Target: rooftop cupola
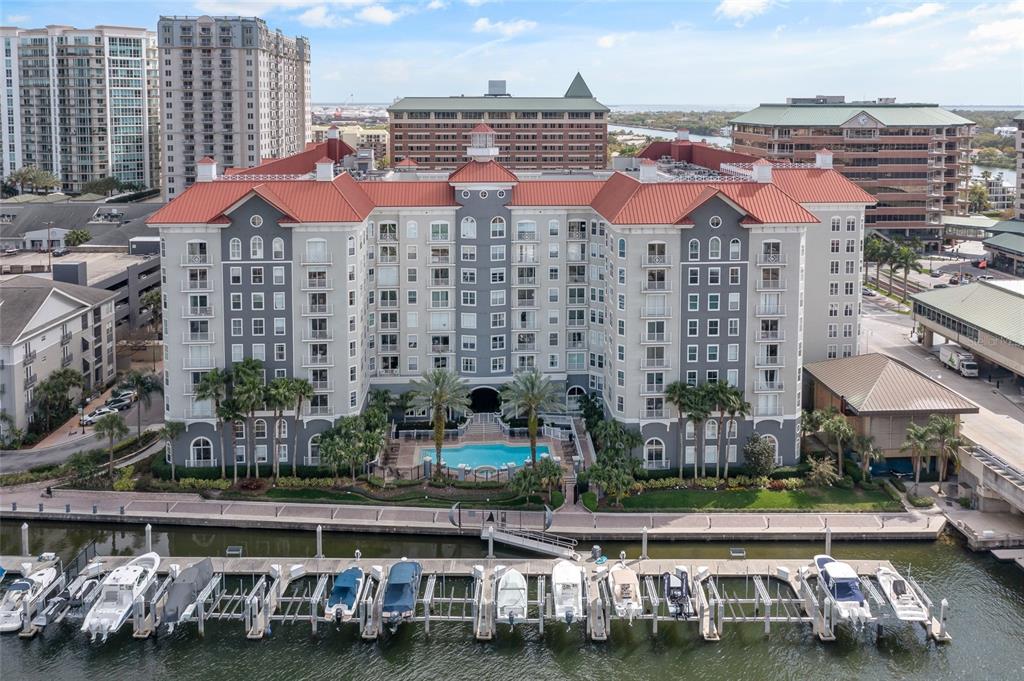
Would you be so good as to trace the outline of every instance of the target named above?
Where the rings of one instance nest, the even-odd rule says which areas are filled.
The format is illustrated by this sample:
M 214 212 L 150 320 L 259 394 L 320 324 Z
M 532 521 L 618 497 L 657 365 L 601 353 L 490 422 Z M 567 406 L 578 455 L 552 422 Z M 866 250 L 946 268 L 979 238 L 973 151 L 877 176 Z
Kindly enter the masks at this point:
M 483 123 L 479 123 L 470 133 L 470 144 L 467 150 L 467 154 L 473 161 L 485 162 L 497 159 L 499 152 L 496 142 L 496 133 L 491 127 Z
M 752 170 L 753 178 L 756 182 L 761 183 L 768 184 L 772 182 L 772 164 L 768 161 L 762 158 L 755 161 L 752 165 Z
M 833 169 L 833 154 L 831 150 L 823 148 L 815 152 L 815 167 L 822 169 Z

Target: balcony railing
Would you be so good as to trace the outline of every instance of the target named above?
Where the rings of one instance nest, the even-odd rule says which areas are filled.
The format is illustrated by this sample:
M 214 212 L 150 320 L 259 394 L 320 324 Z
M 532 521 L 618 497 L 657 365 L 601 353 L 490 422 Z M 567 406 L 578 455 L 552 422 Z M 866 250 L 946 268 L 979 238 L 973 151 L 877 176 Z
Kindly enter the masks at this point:
M 302 363 L 304 367 L 314 366 L 312 367 L 321 366 L 333 366 L 333 359 L 331 355 L 309 355 L 304 357 Z
M 584 241 L 588 240 L 588 234 L 586 230 L 573 230 L 571 228 L 568 232 L 568 240 L 577 241 Z
M 643 465 L 644 469 L 649 470 L 667 470 L 670 466 L 670 462 L 667 460 L 661 459 L 663 460 L 644 460 Z
M 537 281 L 536 276 L 530 276 L 528 277 L 516 277 L 514 281 L 514 285 L 525 286 L 532 286 L 536 285 Z
M 765 342 L 770 341 L 785 341 L 785 334 L 783 330 L 759 330 L 755 332 L 755 341 Z
M 303 332 L 303 342 L 312 342 L 323 341 L 328 342 L 333 340 L 333 332 L 329 329 L 308 330 L 308 329 Z
M 661 419 L 666 417 L 666 409 L 646 409 L 642 411 L 642 418 L 649 419 Z
M 315 304 L 313 305 L 303 305 L 301 309 L 301 314 L 304 316 L 332 316 L 334 313 L 334 306 L 331 304 Z
M 187 408 L 185 409 L 185 420 L 214 419 L 214 410 L 212 404 L 206 404 L 200 403 Z
M 659 308 L 655 309 L 649 308 L 645 308 L 641 310 L 641 317 L 646 318 L 664 318 L 669 316 L 667 308 Z
M 61 367 L 66 367 L 73 363 L 74 358 L 73 355 L 67 354 L 69 355 L 63 355 L 61 361 Z
M 333 280 L 329 278 L 317 278 L 313 279 L 306 279 L 301 285 L 301 290 L 307 291 L 308 290 L 329 290 L 333 289 Z
M 334 391 L 333 382 L 328 380 L 329 381 L 310 381 L 311 386 L 313 387 L 314 391 L 323 392 Z
M 668 369 L 670 366 L 670 361 L 666 358 L 643 358 L 641 361 L 641 369 Z
M 758 305 L 756 308 L 756 316 L 761 317 L 784 316 L 786 313 L 786 305 Z
M 522 241 L 535 241 L 538 239 L 536 231 L 517 231 L 516 236 L 517 240 Z
M 757 264 L 761 266 L 783 265 L 787 264 L 787 259 L 784 253 L 761 253 L 757 255 Z
M 666 281 L 656 281 L 644 280 L 642 287 L 643 292 L 667 292 L 671 290 L 670 282 Z
M 199 281 L 194 281 L 190 280 L 181 282 L 180 290 L 182 293 L 195 292 L 208 292 L 213 290 L 212 284 L 209 280 Z
M 647 254 L 643 256 L 642 263 L 642 267 L 667 267 L 671 266 L 671 262 L 668 256 L 663 254 Z
M 567 344 L 567 348 L 571 350 L 580 349 L 584 349 L 588 346 L 586 341 L 569 341 Z
M 64 332 L 61 336 L 60 342 L 62 345 L 66 345 L 70 343 L 73 334 L 69 332 Z
M 538 262 L 538 257 L 534 254 L 518 253 L 515 257 L 514 262 L 521 263 L 534 264 Z
M 782 367 L 784 363 L 782 356 L 774 356 L 760 355 L 755 358 L 755 367 Z
M 430 286 L 435 287 L 448 287 L 452 286 L 452 280 L 449 278 L 431 278 L 430 282 Z
M 382 255 L 384 254 L 378 256 L 378 264 L 395 264 L 399 262 L 399 259 L 397 255 Z M 430 261 L 435 262 L 433 258 Z
M 770 382 L 766 382 L 758 381 L 755 385 L 755 392 L 765 393 L 776 392 L 782 392 L 784 389 L 784 383 L 780 381 Z
M 33 363 L 37 356 L 37 352 L 33 350 L 25 353 L 23 357 L 23 365 L 29 365 Z
M 665 388 L 664 384 L 644 384 L 641 386 L 640 393 L 642 395 L 659 395 L 663 394 Z
M 641 343 L 670 343 L 671 339 L 670 334 L 666 332 L 647 332 L 641 334 Z
M 211 306 L 182 306 L 182 316 L 186 318 L 210 318 L 214 316 L 214 308 Z
M 333 265 L 333 255 L 329 253 L 320 253 L 316 254 L 304 253 L 301 257 L 300 263 L 304 266 L 319 266 L 317 265 L 328 266 Z
M 536 298 L 516 298 L 514 301 L 513 307 L 518 308 L 537 308 L 537 302 Z
M 397 233 L 389 233 L 379 233 L 377 237 L 377 242 L 398 242 L 398 237 Z
M 309 405 L 304 410 L 304 414 L 308 416 L 328 416 L 333 414 L 332 406 L 326 405 Z
M 449 255 L 430 255 L 430 264 L 450 264 L 452 261 L 452 257 Z
M 787 283 L 785 279 L 777 280 L 769 280 L 764 279 L 756 281 L 756 291 L 785 291 L 787 288 Z
M 382 367 L 377 370 L 378 375 L 387 376 L 395 376 L 400 375 L 400 368 L 396 367 Z
M 452 352 L 450 345 L 438 344 L 432 344 L 430 352 L 437 354 L 447 354 Z
M 208 254 L 183 254 L 180 259 L 180 264 L 183 266 L 212 266 L 212 257 Z
M 38 374 L 33 374 L 26 377 L 24 384 L 25 389 L 31 388 L 31 387 L 35 386 L 38 381 Z
M 390 343 L 386 344 L 382 343 L 379 346 L 379 351 L 382 353 L 398 353 L 398 344 Z
M 391 309 L 398 308 L 399 304 L 397 298 L 382 298 L 384 297 L 378 299 L 377 304 L 379 308 L 387 309 Z
M 537 343 L 517 343 L 515 346 L 515 352 L 535 352 L 537 349 Z
M 213 332 L 183 332 L 182 337 L 182 342 L 187 344 L 190 343 L 211 343 L 215 342 L 215 337 Z
M 392 331 L 399 330 L 400 326 L 399 321 L 380 321 L 379 326 L 380 330 L 385 331 Z
M 216 365 L 215 359 L 211 356 L 197 358 L 187 357 L 183 358 L 183 370 L 206 370 L 213 369 Z

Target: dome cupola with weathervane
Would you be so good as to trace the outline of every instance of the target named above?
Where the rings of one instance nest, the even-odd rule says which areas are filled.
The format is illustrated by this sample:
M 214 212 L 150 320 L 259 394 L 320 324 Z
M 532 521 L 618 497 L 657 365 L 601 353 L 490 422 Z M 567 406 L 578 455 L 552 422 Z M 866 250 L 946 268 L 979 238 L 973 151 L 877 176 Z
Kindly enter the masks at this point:
M 496 142 L 496 133 L 491 127 L 481 122 L 470 131 L 470 144 L 467 149 L 467 154 L 471 160 L 485 162 L 497 159 L 499 152 Z

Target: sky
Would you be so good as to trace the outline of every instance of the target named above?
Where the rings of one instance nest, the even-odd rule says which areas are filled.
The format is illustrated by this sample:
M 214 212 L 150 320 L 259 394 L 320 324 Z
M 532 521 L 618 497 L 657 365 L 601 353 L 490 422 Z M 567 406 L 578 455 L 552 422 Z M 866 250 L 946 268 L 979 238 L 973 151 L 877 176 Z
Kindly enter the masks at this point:
M 902 101 L 1024 106 L 1024 0 L 981 2 L 873 2 L 869 0 L 594 0 L 423 0 L 413 1 L 367 0 L 61 0 L 4 0 L 0 5 L 0 25 L 26 27 L 66 24 L 82 27 L 103 24 L 155 27 L 160 14 L 258 15 L 288 35 L 304 35 L 311 40 L 313 102 L 389 102 L 400 96 L 478 95 L 485 92 L 488 79 L 506 79 L 512 95 L 560 96 L 579 70 L 599 100 L 610 105 L 698 105 L 743 108 L 792 96 L 842 94 L 853 100 L 890 96 Z

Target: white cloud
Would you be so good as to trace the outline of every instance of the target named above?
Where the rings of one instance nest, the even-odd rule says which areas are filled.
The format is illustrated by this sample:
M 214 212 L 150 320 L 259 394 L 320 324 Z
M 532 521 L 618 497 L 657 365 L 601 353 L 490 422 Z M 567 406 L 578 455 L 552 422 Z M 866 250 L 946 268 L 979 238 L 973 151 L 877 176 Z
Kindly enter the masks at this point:
M 880 16 L 867 23 L 868 28 L 890 28 L 906 26 L 935 15 L 945 8 L 941 3 L 928 2 L 920 5 L 911 10 Z
M 506 37 L 511 37 L 531 30 L 537 27 L 537 23 L 533 21 L 521 19 L 508 21 L 499 21 L 493 22 L 489 19 L 485 17 L 476 20 L 473 25 L 473 31 L 479 33 L 496 33 Z
M 25 24 L 29 23 L 30 19 L 30 15 L 19 14 L 21 15 L 7 15 L 3 20 L 6 25 L 10 25 Z
M 486 3 L 489 0 L 463 0 L 464 3 L 470 6 L 478 7 Z
M 774 4 L 774 0 L 721 0 L 715 11 L 716 16 L 719 16 L 729 20 L 735 20 L 737 25 L 741 25 L 753 18 L 764 13 Z
M 393 11 L 381 5 L 371 5 L 362 9 L 356 16 L 362 20 L 371 23 L 385 25 L 389 25 L 401 17 L 401 12 Z
M 610 49 L 620 45 L 634 35 L 633 33 L 611 33 L 599 37 L 596 43 L 598 47 L 605 49 Z
M 301 24 L 313 28 L 332 28 L 352 24 L 351 20 L 329 11 L 326 5 L 318 5 L 311 8 L 300 14 L 297 19 Z
M 438 10 L 443 9 L 448 5 L 442 0 L 431 0 L 426 7 L 429 10 Z

